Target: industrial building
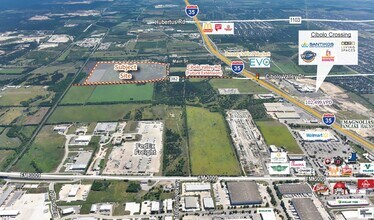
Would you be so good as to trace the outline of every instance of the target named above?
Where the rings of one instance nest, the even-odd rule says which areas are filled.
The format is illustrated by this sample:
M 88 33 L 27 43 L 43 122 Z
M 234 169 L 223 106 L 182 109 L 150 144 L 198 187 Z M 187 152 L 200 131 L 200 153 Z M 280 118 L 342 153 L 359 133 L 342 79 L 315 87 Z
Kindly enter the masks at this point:
M 300 116 L 296 111 L 293 106 L 289 106 L 283 103 L 279 103 L 264 103 L 265 108 L 268 114 L 278 119 L 300 119 Z
M 293 198 L 291 201 L 292 205 L 293 205 L 298 216 L 300 220 L 312 220 L 310 219 L 317 220 L 323 220 L 323 218 L 319 212 L 317 208 L 313 202 L 312 199 L 308 198 Z
M 258 189 L 257 183 L 253 181 L 243 181 L 241 182 L 227 182 L 227 187 L 229 194 L 230 204 L 235 206 L 244 205 L 255 205 L 262 204 L 262 197 Z
M 213 209 L 215 208 L 213 199 L 210 197 L 207 197 L 203 198 L 203 203 L 204 209 Z
M 312 196 L 312 190 L 307 183 L 298 183 L 296 184 L 286 184 L 278 185 L 278 189 L 280 193 L 284 196 L 305 195 L 303 196 Z
M 198 197 L 191 196 L 189 197 L 184 197 L 184 206 L 185 210 L 189 211 L 198 210 L 199 208 Z
M 104 123 L 97 123 L 97 124 L 94 130 L 94 134 L 97 135 L 109 135 L 107 134 L 115 132 L 118 124 L 117 122 L 108 122 Z
M 70 139 L 69 144 L 69 145 L 73 146 L 76 145 L 81 146 L 85 146 L 89 144 L 91 140 L 92 136 L 90 135 L 80 135 L 82 136 L 73 137 Z
M 69 170 L 72 171 L 84 171 L 87 167 L 91 157 L 92 153 L 92 151 L 82 151 L 78 153 L 76 157 L 73 158 L 74 163 L 70 165 Z
M 185 188 L 185 191 L 188 192 L 194 192 L 209 191 L 211 190 L 211 186 L 210 183 L 186 183 L 184 184 Z

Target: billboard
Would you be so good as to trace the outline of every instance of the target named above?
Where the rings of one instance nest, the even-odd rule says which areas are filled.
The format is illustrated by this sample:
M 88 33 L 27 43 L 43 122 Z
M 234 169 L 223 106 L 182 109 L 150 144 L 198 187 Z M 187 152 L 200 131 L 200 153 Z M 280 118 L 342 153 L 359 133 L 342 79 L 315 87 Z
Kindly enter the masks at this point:
M 285 175 L 290 174 L 290 167 L 289 163 L 269 163 L 268 166 L 269 174 L 272 175 Z
M 271 155 L 271 162 L 274 163 L 286 163 L 287 161 L 287 153 L 285 152 L 272 152 Z
M 306 161 L 290 161 L 290 167 L 293 168 L 306 168 Z
M 357 182 L 357 188 L 360 189 L 373 189 L 374 187 L 374 179 L 358 179 Z
M 205 34 L 210 35 L 233 35 L 234 33 L 234 23 L 222 23 L 208 22 L 204 22 L 202 25 L 202 29 Z
M 360 168 L 359 173 L 364 174 L 374 174 L 374 163 L 360 163 Z
M 270 57 L 250 57 L 249 60 L 249 67 L 252 68 L 270 68 L 270 65 L 271 61 Z

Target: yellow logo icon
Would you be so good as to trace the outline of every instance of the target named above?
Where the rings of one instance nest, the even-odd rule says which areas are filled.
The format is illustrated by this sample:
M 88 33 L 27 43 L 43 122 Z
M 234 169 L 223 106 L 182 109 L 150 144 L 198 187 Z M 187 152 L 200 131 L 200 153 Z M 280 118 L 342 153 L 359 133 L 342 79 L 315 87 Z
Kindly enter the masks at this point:
M 203 23 L 203 32 L 213 32 L 213 27 L 211 23 L 207 22 L 208 23 Z

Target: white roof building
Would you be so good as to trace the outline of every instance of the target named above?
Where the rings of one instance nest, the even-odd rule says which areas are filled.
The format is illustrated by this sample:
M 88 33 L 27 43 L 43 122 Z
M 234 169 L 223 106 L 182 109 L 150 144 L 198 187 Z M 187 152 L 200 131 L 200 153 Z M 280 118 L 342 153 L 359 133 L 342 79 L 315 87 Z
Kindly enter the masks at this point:
M 111 211 L 112 209 L 112 205 L 110 204 L 104 204 L 100 205 L 100 206 L 99 210 L 102 211 Z
M 214 209 L 215 205 L 214 207 L 214 202 L 212 198 L 210 197 L 205 197 L 207 198 L 203 198 L 203 204 L 205 209 Z
M 65 215 L 75 213 L 75 211 L 73 207 L 68 208 L 62 209 L 62 214 Z
M 0 210 L 0 216 L 3 217 L 9 217 L 7 216 L 12 217 L 17 216 L 20 212 L 17 210 Z
M 210 183 L 185 183 L 185 191 L 188 192 L 206 191 L 210 191 L 211 190 L 211 186 Z
M 73 185 L 68 194 L 68 197 L 75 197 L 77 194 L 80 188 L 80 186 L 78 185 Z
M 159 212 L 160 208 L 160 203 L 157 201 L 152 201 L 151 204 L 151 212 Z

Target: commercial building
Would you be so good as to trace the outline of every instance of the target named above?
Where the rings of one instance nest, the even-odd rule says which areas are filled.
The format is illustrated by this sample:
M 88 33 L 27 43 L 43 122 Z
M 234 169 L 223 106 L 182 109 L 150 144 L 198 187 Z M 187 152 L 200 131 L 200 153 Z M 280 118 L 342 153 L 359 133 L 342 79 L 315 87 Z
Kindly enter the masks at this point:
M 285 105 L 287 104 L 283 103 L 277 102 L 279 103 L 264 103 L 265 108 L 268 114 L 269 114 L 273 116 L 278 119 L 300 119 L 300 116 L 296 111 L 293 106 Z
M 291 195 L 302 194 L 310 196 L 312 196 L 312 191 L 308 184 L 304 183 L 298 183 L 296 184 L 286 184 L 278 185 L 278 189 L 281 194 L 284 195 Z
M 330 130 L 320 129 L 315 129 L 311 130 L 304 130 L 298 131 L 299 134 L 302 140 L 309 142 L 318 142 L 337 141 L 337 139 L 332 133 Z
M 317 220 L 323 220 L 323 218 L 319 212 L 317 208 L 313 202 L 312 199 L 308 198 L 293 198 L 291 201 L 292 205 L 293 205 L 298 216 L 300 220 L 312 220 L 310 219 Z
M 184 184 L 185 188 L 185 191 L 188 192 L 195 192 L 206 191 L 210 191 L 211 189 L 211 185 L 208 183 L 186 183 Z
M 75 197 L 77 194 L 80 188 L 79 185 L 73 185 L 69 192 L 68 197 Z
M 92 154 L 92 151 L 82 151 L 77 154 L 78 155 L 74 158 L 74 162 L 71 166 L 70 164 L 69 170 L 74 171 L 84 171 L 87 167 Z
M 244 205 L 255 205 L 262 204 L 262 198 L 258 189 L 256 182 L 252 181 L 244 181 L 240 182 L 227 182 L 227 188 L 229 193 L 230 203 L 230 204 L 235 206 Z
M 20 212 L 17 210 L 0 210 L 0 217 L 7 219 L 7 217 L 11 218 L 15 218 Z
M 94 134 L 97 135 L 107 135 L 107 134 L 115 132 L 118 124 L 117 122 L 110 122 L 108 123 L 97 123 L 96 128 L 95 126 Z
M 184 208 L 187 210 L 195 210 L 199 209 L 199 207 L 198 198 L 196 197 L 190 196 L 192 197 L 185 197 L 184 200 Z
M 150 207 L 151 214 L 158 214 L 160 210 L 160 202 L 158 201 L 152 201 L 151 204 L 151 209 Z
M 203 198 L 203 203 L 204 209 L 213 209 L 215 208 L 213 199 L 210 197 L 207 197 Z

